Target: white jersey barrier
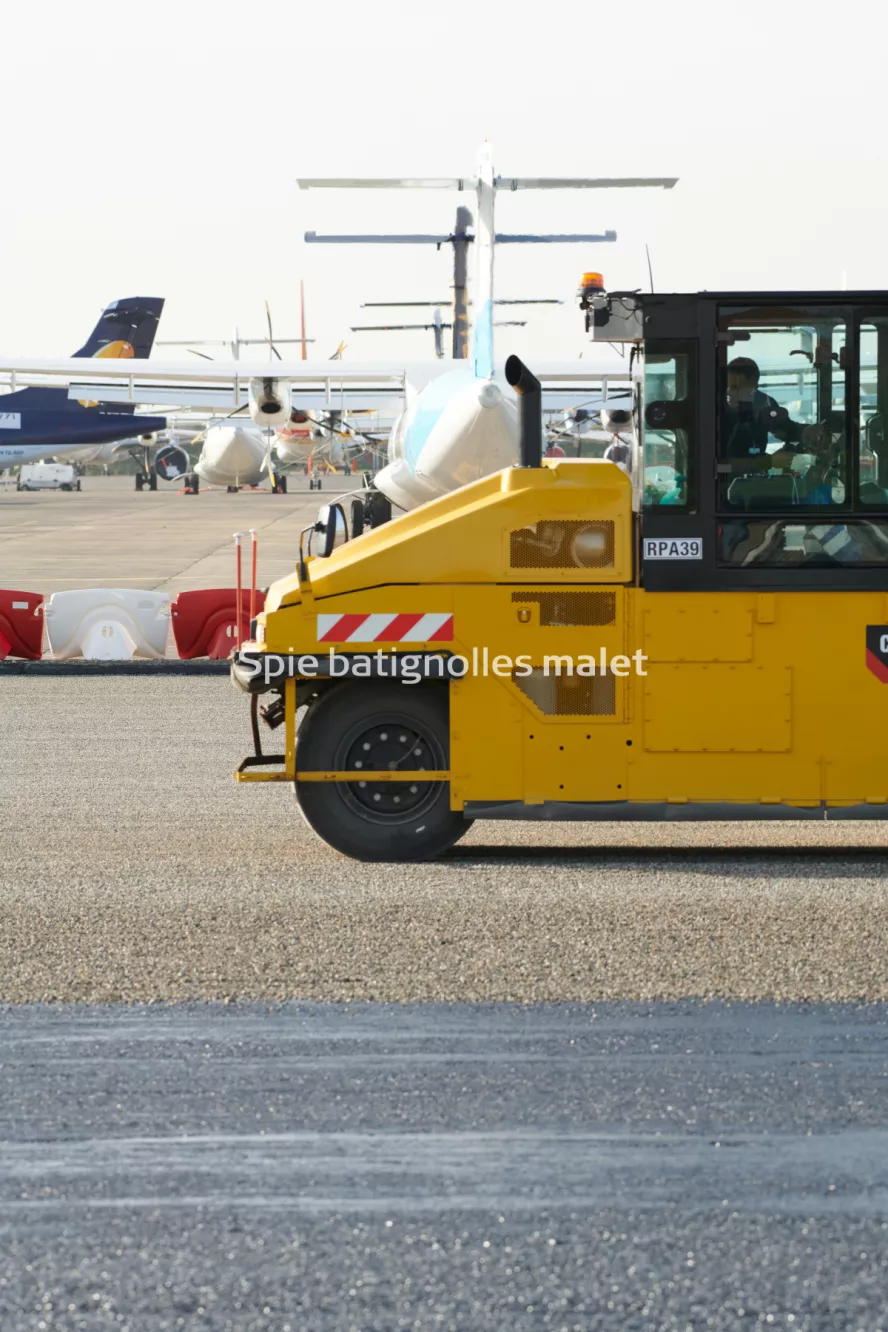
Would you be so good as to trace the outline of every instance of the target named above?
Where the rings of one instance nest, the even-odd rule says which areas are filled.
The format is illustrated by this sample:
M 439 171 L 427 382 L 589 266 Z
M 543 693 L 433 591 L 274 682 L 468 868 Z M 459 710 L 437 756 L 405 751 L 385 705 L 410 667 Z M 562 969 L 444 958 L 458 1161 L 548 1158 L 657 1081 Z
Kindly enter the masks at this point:
M 45 607 L 44 614 L 48 642 L 52 657 L 60 661 L 77 657 L 101 661 L 126 661 L 138 658 L 158 659 L 165 657 L 169 625 L 169 599 L 166 593 L 133 589 L 82 589 L 54 593 Z

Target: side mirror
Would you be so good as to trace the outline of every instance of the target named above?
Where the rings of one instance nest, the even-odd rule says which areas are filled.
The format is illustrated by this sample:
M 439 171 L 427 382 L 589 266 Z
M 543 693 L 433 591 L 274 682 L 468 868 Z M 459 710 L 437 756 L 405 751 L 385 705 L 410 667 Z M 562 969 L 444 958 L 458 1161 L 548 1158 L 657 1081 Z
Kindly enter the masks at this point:
M 338 546 L 344 544 L 349 538 L 348 529 L 344 512 L 340 504 L 335 503 L 321 507 L 314 529 L 319 535 L 319 544 L 318 555 L 322 558 L 329 557 Z

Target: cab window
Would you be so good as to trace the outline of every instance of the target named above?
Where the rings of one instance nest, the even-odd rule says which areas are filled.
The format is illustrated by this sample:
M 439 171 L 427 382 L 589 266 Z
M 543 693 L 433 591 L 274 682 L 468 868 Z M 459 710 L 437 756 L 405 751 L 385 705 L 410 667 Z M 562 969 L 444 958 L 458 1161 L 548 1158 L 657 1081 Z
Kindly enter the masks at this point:
M 803 567 L 882 567 L 888 564 L 888 523 L 884 520 L 851 519 L 839 523 L 823 515 L 817 520 L 802 521 L 798 518 L 750 519 L 722 521 L 718 528 L 718 557 L 721 564 L 736 567 L 760 567 L 789 569 Z
M 849 360 L 844 313 L 827 310 L 757 310 L 724 311 L 719 323 L 718 506 L 721 513 L 755 512 L 808 506 L 832 511 L 850 503 L 846 407 L 846 368 Z
M 692 479 L 694 454 L 696 447 L 696 393 L 694 352 L 691 346 L 660 348 L 649 342 L 645 352 L 644 375 L 644 506 L 648 509 L 664 507 L 690 508 L 692 500 Z
M 885 509 L 888 505 L 888 315 L 861 322 L 859 338 L 859 384 L 860 446 L 858 476 L 858 495 L 861 507 Z

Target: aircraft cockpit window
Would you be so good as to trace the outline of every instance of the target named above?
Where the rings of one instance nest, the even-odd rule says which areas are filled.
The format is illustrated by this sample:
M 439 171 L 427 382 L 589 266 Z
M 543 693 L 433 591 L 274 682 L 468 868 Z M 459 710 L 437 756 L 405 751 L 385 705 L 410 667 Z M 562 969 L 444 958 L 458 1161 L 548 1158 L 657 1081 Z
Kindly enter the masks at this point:
M 750 310 L 725 315 L 720 322 L 720 364 L 718 442 L 719 509 L 723 512 L 753 512 L 803 506 L 833 508 L 845 504 L 848 493 L 848 451 L 846 414 L 846 367 L 849 361 L 844 316 L 835 312 Z
M 644 507 L 648 509 L 666 506 L 688 508 L 691 503 L 691 472 L 696 441 L 696 421 L 694 359 L 691 350 L 658 351 L 654 344 L 648 344 L 645 355 L 644 382 L 644 452 L 643 497 Z

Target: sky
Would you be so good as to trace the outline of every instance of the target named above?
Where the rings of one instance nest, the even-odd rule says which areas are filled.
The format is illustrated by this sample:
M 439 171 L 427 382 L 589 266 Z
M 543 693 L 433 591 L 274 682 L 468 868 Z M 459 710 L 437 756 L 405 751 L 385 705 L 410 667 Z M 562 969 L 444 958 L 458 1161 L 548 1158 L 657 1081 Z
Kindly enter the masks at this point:
M 888 288 L 888 153 L 882 60 L 888 34 L 888 11 L 869 0 L 721 3 L 686 0 L 450 6 L 419 0 L 329 0 L 311 5 L 273 0 L 153 0 L 149 6 L 92 0 L 39 1 L 4 12 L 4 57 L 0 96 L 3 155 L 0 218 L 0 351 L 10 355 L 66 355 L 81 344 L 107 301 L 129 295 L 163 295 L 167 301 L 159 338 L 264 336 L 267 298 L 278 337 L 298 336 L 300 279 L 305 285 L 310 357 L 326 357 L 344 340 L 347 360 L 421 359 L 432 354 L 432 333 L 352 334 L 350 324 L 380 322 L 362 301 L 448 298 L 452 273 L 449 248 L 304 245 L 303 232 L 448 231 L 460 196 L 442 192 L 299 192 L 296 176 L 373 175 L 472 176 L 481 140 L 491 140 L 496 172 L 506 175 L 678 175 L 674 191 L 585 191 L 499 196 L 496 221 L 502 230 L 619 232 L 615 245 L 511 246 L 497 248 L 496 295 L 560 297 L 565 305 L 528 312 L 528 328 L 497 330 L 496 354 L 558 360 L 592 354 L 574 298 L 582 271 L 601 270 L 610 288 L 648 287 L 647 244 L 657 290 Z

